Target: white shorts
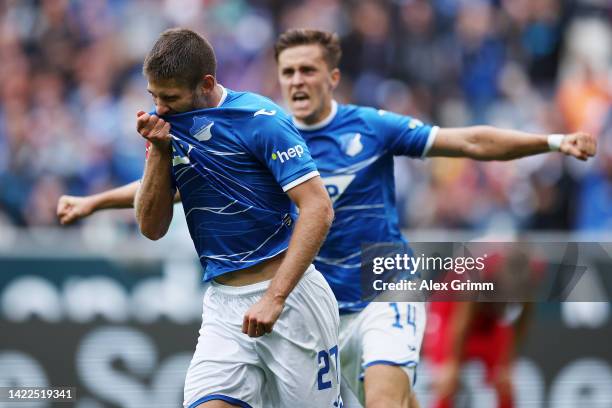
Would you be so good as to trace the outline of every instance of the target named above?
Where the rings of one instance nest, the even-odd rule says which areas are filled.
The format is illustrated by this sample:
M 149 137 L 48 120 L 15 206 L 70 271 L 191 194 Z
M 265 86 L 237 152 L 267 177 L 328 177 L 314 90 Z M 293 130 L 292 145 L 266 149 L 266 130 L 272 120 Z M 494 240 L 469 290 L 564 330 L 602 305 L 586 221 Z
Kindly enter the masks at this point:
M 284 309 L 274 326 L 272 333 L 254 339 L 242 333 L 243 317 L 247 310 L 261 298 L 270 281 L 239 287 L 222 285 L 213 282 L 205 294 L 203 304 L 203 320 L 195 352 L 187 373 L 184 392 L 184 407 L 191 408 L 209 400 L 222 400 L 240 407 L 267 408 L 295 407 L 332 408 L 340 406 L 338 336 L 339 317 L 337 303 L 329 286 L 321 274 L 312 265 L 305 273 L 287 299 Z
M 376 364 L 399 366 L 403 368 L 413 385 L 416 380 L 415 370 L 419 361 L 419 357 L 426 321 L 425 304 L 408 302 L 372 302 L 360 312 L 342 315 L 340 322 L 340 340 L 342 375 L 343 385 L 349 388 L 359 399 L 362 404 L 364 400 L 363 379 L 365 368 Z

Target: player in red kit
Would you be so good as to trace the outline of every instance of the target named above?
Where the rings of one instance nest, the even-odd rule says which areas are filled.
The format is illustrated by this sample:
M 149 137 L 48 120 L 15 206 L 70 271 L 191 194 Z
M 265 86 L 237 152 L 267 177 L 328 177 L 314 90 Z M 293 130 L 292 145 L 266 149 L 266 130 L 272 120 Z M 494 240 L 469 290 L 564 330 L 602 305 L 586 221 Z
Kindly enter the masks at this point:
M 514 406 L 512 371 L 517 349 L 525 335 L 533 303 L 523 301 L 515 303 L 501 300 L 509 300 L 519 292 L 526 296 L 526 288 L 534 288 L 533 284 L 543 272 L 544 264 L 531 257 L 520 256 L 518 252 L 490 257 L 487 261 L 485 271 L 487 280 L 495 280 L 500 291 L 505 289 L 505 295 L 499 295 L 498 301 L 488 302 L 463 301 L 459 302 L 435 301 L 429 304 L 429 326 L 426 331 L 424 351 L 434 365 L 434 390 L 435 396 L 433 408 L 452 408 L 460 383 L 460 373 L 461 367 L 466 361 L 475 360 L 482 362 L 485 368 L 486 380 L 495 390 L 499 408 L 510 408 Z

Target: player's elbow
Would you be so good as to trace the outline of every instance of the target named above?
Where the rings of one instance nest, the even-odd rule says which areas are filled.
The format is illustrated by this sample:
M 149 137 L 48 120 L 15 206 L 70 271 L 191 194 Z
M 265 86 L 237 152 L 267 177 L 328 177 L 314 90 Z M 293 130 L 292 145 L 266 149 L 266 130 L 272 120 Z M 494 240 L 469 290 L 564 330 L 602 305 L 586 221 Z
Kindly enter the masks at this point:
M 475 143 L 467 143 L 463 149 L 463 156 L 469 158 L 480 161 L 493 160 L 488 150 L 483 146 L 479 144 Z
M 333 206 L 329 197 L 326 197 L 321 204 L 321 208 L 320 212 L 322 216 L 324 222 L 327 227 L 330 228 L 333 222 L 335 214 L 334 213 Z
M 144 224 L 140 224 L 140 231 L 142 235 L 151 240 L 156 241 L 160 239 L 165 236 L 168 230 L 168 226 L 156 225 L 149 225 L 142 223 Z
M 139 191 L 134 202 L 136 220 L 142 235 L 151 240 L 159 240 L 167 233 L 173 216 L 173 208 L 172 197 L 168 196 L 166 202 L 158 202 L 161 200 L 147 199 Z
M 468 128 L 469 133 L 465 138 L 462 148 L 463 156 L 476 160 L 482 161 L 495 160 L 503 160 L 499 153 L 499 147 L 494 137 L 491 137 L 493 127 L 487 126 L 475 126 Z
M 164 236 L 165 236 L 166 231 L 156 230 L 149 230 L 141 229 L 141 231 L 142 235 L 149 239 L 153 241 L 156 241 L 160 239 Z
M 136 217 L 141 234 L 147 238 L 154 241 L 161 239 L 167 233 L 172 219 L 172 211 L 165 213 L 143 211 L 142 207 L 137 207 L 136 212 Z
M 300 214 L 309 213 L 311 214 L 310 217 L 325 226 L 325 229 L 328 230 L 331 226 L 333 222 L 334 217 L 334 213 L 333 206 L 329 197 L 326 193 L 309 200 L 308 204 L 300 209 Z

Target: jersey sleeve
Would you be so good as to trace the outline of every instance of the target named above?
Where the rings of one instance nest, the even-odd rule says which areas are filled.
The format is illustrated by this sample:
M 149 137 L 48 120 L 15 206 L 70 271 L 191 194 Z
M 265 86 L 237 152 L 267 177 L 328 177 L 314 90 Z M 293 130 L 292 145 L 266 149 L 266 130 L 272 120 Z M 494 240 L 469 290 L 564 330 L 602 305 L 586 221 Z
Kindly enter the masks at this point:
M 279 185 L 286 191 L 310 179 L 319 175 L 318 171 L 305 142 L 288 117 L 280 113 L 276 113 L 272 115 L 257 115 L 252 120 L 255 126 L 254 143 L 251 149 L 253 154 L 266 165 Z
M 386 148 L 394 155 L 402 155 L 421 158 L 425 158 L 433 143 L 439 127 L 426 124 L 419 120 L 409 116 L 405 116 L 382 110 L 377 111 L 378 119 L 374 122 L 381 128 L 376 130 L 384 135 L 384 140 Z

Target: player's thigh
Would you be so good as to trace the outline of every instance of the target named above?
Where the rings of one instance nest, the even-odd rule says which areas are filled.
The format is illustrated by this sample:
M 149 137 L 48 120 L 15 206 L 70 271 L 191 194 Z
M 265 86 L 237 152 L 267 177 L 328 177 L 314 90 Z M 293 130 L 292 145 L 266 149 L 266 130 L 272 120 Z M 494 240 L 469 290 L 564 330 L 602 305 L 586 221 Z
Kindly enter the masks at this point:
M 398 350 L 412 350 L 412 352 L 420 350 L 426 322 L 426 317 L 425 308 L 423 303 L 410 302 L 372 302 L 362 311 L 363 315 L 362 322 L 360 325 L 361 336 L 367 336 L 372 332 L 382 334 L 386 337 L 391 337 L 402 340 L 401 344 L 393 345 Z M 406 349 L 405 345 L 411 346 Z
M 266 384 L 264 371 L 259 367 L 241 362 L 231 361 L 222 362 L 211 358 L 204 358 L 198 357 L 197 363 L 191 365 L 186 376 L 183 407 L 188 408 L 194 408 L 206 403 L 223 402 L 232 406 L 263 408 L 265 405 L 261 394 Z M 223 349 L 216 349 L 219 354 Z
M 270 395 L 275 395 L 281 406 L 297 406 L 331 408 L 339 401 L 340 357 L 338 345 L 338 307 L 330 288 L 321 275 L 314 269 L 305 274 L 288 298 L 284 310 L 271 333 L 258 339 L 256 346 L 257 352 L 264 364 L 267 376 Z
M 369 385 L 364 384 L 364 401 L 377 404 L 383 400 L 401 404 L 391 406 L 407 406 L 411 388 L 414 384 L 426 320 L 424 303 L 390 302 L 376 302 L 369 305 L 363 312 L 363 319 L 358 332 L 361 337 L 364 379 Z
M 363 312 L 363 317 L 357 335 L 361 337 L 363 366 L 364 369 L 372 365 L 382 364 L 400 366 L 414 366 L 418 364 L 420 357 L 420 353 L 426 321 L 425 309 L 423 303 L 389 302 L 371 303 Z
M 203 321 L 195 352 L 186 374 L 184 392 L 184 408 L 194 408 L 205 403 L 223 403 L 243 406 L 262 407 L 261 391 L 265 386 L 265 376 L 255 349 L 254 340 L 243 334 L 241 330 L 243 311 L 235 307 L 231 308 L 224 306 L 229 302 L 243 304 L 243 309 L 256 300 L 249 299 L 239 302 L 211 287 L 204 296 Z
M 397 366 L 379 364 L 370 366 L 366 368 L 364 376 L 365 404 L 365 408 L 412 408 L 410 404 L 412 391 L 409 377 L 404 370 L 403 367 Z

